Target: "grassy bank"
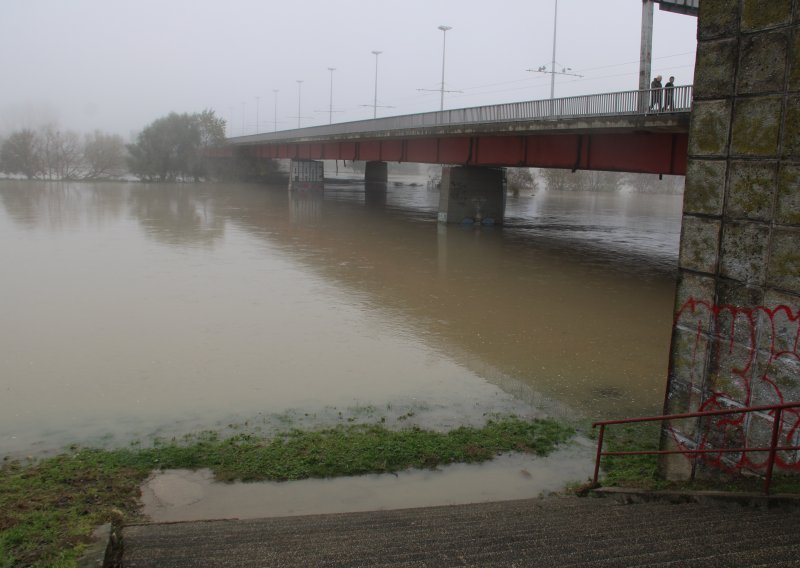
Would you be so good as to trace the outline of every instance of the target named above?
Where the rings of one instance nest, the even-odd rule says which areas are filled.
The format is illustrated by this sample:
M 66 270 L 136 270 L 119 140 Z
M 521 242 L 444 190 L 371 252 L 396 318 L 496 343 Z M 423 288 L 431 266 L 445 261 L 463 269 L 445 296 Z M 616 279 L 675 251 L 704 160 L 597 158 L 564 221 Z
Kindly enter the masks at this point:
M 602 468 L 605 474 L 602 485 L 652 488 L 660 482 L 657 477 L 658 455 L 633 455 L 629 456 L 607 456 L 602 459 Z M 659 449 L 660 423 L 656 422 L 642 422 L 644 423 L 625 424 L 609 426 L 606 431 L 604 447 L 605 451 L 654 451 Z
M 380 425 L 353 425 L 313 431 L 292 430 L 267 439 L 245 434 L 223 439 L 212 432 L 146 448 L 103 450 L 75 447 L 65 454 L 32 462 L 6 461 L 0 468 L 0 567 L 21 566 L 73 566 L 94 527 L 105 522 L 120 523 L 139 519 L 139 486 L 152 470 L 163 468 L 210 468 L 220 480 L 272 480 L 277 481 L 390 472 L 411 468 L 428 468 L 454 463 L 474 463 L 488 460 L 499 454 L 514 451 L 546 455 L 573 435 L 573 429 L 550 420 L 526 421 L 513 417 L 489 422 L 481 428 L 463 427 L 444 433 L 418 429 L 390 430 Z

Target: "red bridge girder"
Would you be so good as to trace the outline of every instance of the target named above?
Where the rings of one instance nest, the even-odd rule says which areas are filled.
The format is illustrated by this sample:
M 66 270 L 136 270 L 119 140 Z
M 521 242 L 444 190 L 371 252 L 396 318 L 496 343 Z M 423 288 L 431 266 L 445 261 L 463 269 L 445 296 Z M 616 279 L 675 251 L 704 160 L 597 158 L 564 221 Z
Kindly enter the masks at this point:
M 402 139 L 372 139 L 352 141 L 276 143 L 242 147 L 240 151 L 260 158 L 323 159 L 429 163 L 459 165 L 559 168 L 681 175 L 685 175 L 688 146 L 688 134 L 679 132 L 624 132 L 626 133 L 564 134 L 542 134 L 499 136 L 484 135 L 452 137 L 426 137 Z

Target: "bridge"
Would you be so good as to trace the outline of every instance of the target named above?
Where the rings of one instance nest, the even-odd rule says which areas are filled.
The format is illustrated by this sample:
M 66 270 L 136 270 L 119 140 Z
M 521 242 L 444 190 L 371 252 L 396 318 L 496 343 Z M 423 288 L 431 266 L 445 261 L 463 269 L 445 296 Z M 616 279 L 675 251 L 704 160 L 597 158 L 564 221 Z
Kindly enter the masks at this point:
M 681 175 L 685 173 L 688 129 L 692 92 L 692 86 L 675 87 L 671 108 L 648 108 L 654 92 L 638 90 L 449 110 L 358 121 L 229 138 L 229 146 L 258 157 L 271 159 L 392 161 L 486 166 L 567 168 Z
M 367 161 L 365 178 L 368 183 L 386 183 L 388 162 L 410 162 L 454 165 L 462 167 L 445 169 L 443 176 L 443 198 L 439 214 L 439 221 L 461 222 L 467 220 L 494 223 L 502 222 L 504 203 L 501 167 L 534 167 L 596 170 L 685 175 L 692 86 L 678 86 L 670 92 L 662 89 L 629 91 L 504 104 L 389 117 L 229 138 L 226 151 L 259 159 L 292 159 L 291 183 L 293 188 L 321 187 L 323 174 L 322 160 Z

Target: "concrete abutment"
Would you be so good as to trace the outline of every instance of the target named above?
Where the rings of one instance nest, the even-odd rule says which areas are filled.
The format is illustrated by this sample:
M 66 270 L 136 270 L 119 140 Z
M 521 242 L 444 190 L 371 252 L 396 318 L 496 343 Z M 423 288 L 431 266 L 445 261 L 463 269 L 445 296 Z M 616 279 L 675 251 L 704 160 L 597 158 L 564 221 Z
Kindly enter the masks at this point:
M 671 414 L 800 401 L 800 153 L 800 3 L 789 0 L 704 0 L 700 5 L 697 54 L 679 260 L 679 270 L 665 412 Z M 704 449 L 769 446 L 773 414 L 763 413 L 674 421 L 662 430 L 662 449 Z M 661 464 L 664 475 L 672 479 L 728 473 L 765 473 L 767 453 L 710 454 L 693 460 L 682 454 L 663 457 Z M 798 445 L 800 411 L 785 411 L 778 445 Z M 800 472 L 799 452 L 777 452 L 776 472 Z

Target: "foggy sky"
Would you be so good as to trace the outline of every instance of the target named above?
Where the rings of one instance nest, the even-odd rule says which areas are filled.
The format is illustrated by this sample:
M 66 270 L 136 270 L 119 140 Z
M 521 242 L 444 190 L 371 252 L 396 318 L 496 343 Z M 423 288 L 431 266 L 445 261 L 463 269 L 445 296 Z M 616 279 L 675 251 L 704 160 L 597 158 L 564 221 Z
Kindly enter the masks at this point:
M 301 104 L 302 125 L 328 124 L 331 75 L 327 67 L 333 67 L 334 122 L 372 118 L 373 94 L 375 75 L 375 50 L 383 51 L 378 60 L 378 104 L 394 108 L 378 108 L 378 117 L 438 110 L 440 94 L 417 89 L 440 89 L 443 33 L 436 26 L 448 24 L 445 89 L 464 91 L 445 95 L 445 109 L 545 98 L 550 97 L 550 76 L 525 70 L 551 64 L 554 0 L 404 0 L 400 2 L 377 0 L 309 0 L 302 2 L 263 0 L 0 0 L 0 136 L 20 127 L 37 127 L 47 122 L 82 132 L 98 129 L 130 137 L 153 120 L 172 112 L 197 112 L 209 107 L 228 120 L 228 135 L 255 133 L 257 109 L 260 131 L 272 131 L 276 88 L 278 130 L 297 127 L 299 79 L 303 80 Z M 556 76 L 556 97 L 638 88 L 641 0 L 558 0 L 557 68 L 568 67 L 585 77 Z M 692 84 L 697 19 L 654 9 L 653 74 L 676 75 L 676 85 Z

